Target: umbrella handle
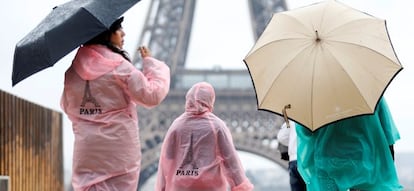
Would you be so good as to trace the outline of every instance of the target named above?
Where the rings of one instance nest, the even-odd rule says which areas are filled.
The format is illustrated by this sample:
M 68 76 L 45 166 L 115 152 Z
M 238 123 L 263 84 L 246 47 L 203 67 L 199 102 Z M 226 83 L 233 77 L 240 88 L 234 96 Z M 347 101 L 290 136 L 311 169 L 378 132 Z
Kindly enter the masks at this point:
M 283 116 L 285 121 L 287 125 L 287 128 L 290 128 L 290 123 L 289 123 L 287 114 L 286 109 L 290 109 L 291 107 L 291 106 L 289 103 L 287 106 L 286 104 L 282 110 Z

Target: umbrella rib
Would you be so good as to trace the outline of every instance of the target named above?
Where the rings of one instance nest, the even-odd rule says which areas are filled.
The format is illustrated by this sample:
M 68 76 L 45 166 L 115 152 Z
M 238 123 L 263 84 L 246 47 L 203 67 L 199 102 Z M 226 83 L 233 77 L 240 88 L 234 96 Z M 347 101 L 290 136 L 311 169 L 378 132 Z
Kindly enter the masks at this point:
M 354 78 L 350 77 L 348 72 L 344 72 L 347 74 L 348 79 L 350 79 L 355 87 L 357 88 L 359 93 L 362 95 L 363 95 L 363 93 L 358 85 L 359 84 L 355 82 Z M 327 53 L 328 51 L 332 56 L 337 62 L 337 63 L 341 63 L 334 55 L 332 51 L 329 51 L 329 49 L 327 49 Z M 344 71 L 348 71 L 347 70 L 344 66 L 343 68 L 343 64 L 339 64 Z M 384 55 L 380 54 L 376 51 L 373 51 L 377 54 L 381 56 L 382 56 Z M 372 76 L 373 78 L 378 79 L 380 79 L 376 76 Z M 364 100 L 365 104 L 368 105 L 367 100 Z M 357 44 L 352 43 L 348 43 L 348 44 L 357 45 Z M 365 67 L 362 67 L 366 70 L 369 70 Z M 365 48 L 368 48 L 369 50 L 373 50 L 367 47 Z M 343 42 L 346 43 L 348 42 Z
M 363 46 L 360 44 L 344 41 L 334 40 L 330 40 L 328 41 L 333 42 L 347 44 L 357 46 L 368 49 L 369 50 L 373 52 L 374 52 L 380 56 L 384 57 L 385 58 L 391 62 L 395 62 L 393 60 L 388 57 L 385 56 L 381 53 L 376 50 L 366 46 Z M 395 53 L 395 51 L 393 47 L 392 47 L 394 55 L 395 55 L 397 59 L 398 59 Z M 392 46 L 391 42 L 389 40 L 389 42 L 391 45 Z M 399 60 L 398 63 L 400 64 Z

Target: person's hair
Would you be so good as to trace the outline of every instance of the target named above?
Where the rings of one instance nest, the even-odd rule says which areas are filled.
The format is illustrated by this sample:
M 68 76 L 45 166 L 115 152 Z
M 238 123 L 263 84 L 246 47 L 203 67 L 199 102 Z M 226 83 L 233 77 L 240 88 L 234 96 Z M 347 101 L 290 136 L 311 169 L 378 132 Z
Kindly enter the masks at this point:
M 111 35 L 121 28 L 122 28 L 121 22 L 122 23 L 124 18 L 122 17 L 121 17 L 114 22 L 113 22 L 109 29 L 101 33 L 85 43 L 83 44 L 86 45 L 99 44 L 104 45 L 114 52 L 119 54 L 123 56 L 126 60 L 131 61 L 129 57 L 127 52 L 113 45 L 110 40 Z

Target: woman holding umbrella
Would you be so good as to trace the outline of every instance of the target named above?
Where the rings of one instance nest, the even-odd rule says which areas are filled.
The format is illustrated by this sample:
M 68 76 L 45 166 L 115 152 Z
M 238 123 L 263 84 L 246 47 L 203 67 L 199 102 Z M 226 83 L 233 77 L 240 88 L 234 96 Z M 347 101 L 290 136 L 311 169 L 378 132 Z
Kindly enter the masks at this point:
M 72 122 L 75 136 L 73 163 L 72 184 L 75 191 L 93 191 L 97 190 L 118 191 L 137 190 L 140 169 L 141 153 L 136 106 L 154 107 L 161 103 L 169 91 L 170 77 L 169 67 L 162 62 L 151 57 L 149 50 L 145 47 L 140 47 L 139 50 L 143 59 L 143 70 L 139 71 L 131 63 L 127 54 L 123 49 L 123 39 L 125 35 L 121 25 L 123 17 L 113 23 L 109 29 L 87 42 L 79 48 L 71 66 L 65 74 L 65 81 L 63 94 L 61 100 L 61 106 Z
M 326 125 L 314 132 L 309 131 L 307 128 L 299 125 L 296 127 L 298 138 L 298 169 L 306 183 L 308 191 L 345 191 L 349 189 L 369 191 L 395 191 L 402 190 L 402 186 L 400 185 L 394 163 L 392 146 L 400 138 L 399 133 L 394 123 L 386 102 L 383 97 L 378 104 L 374 114 L 354 117 L 342 120 Z

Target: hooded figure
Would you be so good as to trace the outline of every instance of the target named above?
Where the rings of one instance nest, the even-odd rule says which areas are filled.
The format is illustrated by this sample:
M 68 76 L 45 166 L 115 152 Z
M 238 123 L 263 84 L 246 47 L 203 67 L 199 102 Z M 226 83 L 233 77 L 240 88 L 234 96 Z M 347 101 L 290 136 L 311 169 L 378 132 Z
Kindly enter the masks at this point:
M 140 48 L 143 59 L 143 67 L 142 72 L 138 70 L 131 64 L 127 55 L 122 49 L 124 32 L 121 27 L 122 18 L 114 23 L 109 30 L 102 33 L 79 48 L 72 64 L 65 74 L 64 89 L 60 105 L 71 121 L 75 138 L 73 160 L 72 185 L 75 191 L 130 191 L 137 190 L 141 158 L 141 149 L 139 137 L 138 118 L 136 109 L 137 105 L 150 108 L 160 104 L 169 91 L 170 77 L 169 68 L 162 62 L 151 57 L 145 47 Z
M 196 84 L 187 92 L 186 97 L 185 112 L 174 121 L 166 134 L 162 147 L 159 163 L 157 182 L 155 188 L 156 191 L 226 191 L 228 187 L 233 191 L 248 191 L 253 190 L 253 186 L 247 178 L 237 153 L 234 146 L 230 132 L 224 122 L 212 113 L 215 100 L 215 93 L 213 87 L 204 81 Z
M 390 148 L 400 137 L 384 98 L 380 99 L 374 114 L 348 118 L 325 126 L 319 129 L 315 132 L 311 132 L 306 128 L 297 124 L 296 129 L 298 138 L 297 161 L 299 171 L 307 185 L 307 191 L 345 191 L 351 188 L 353 189 L 369 191 L 398 191 L 403 189 L 399 182 L 393 159 L 393 152 Z

